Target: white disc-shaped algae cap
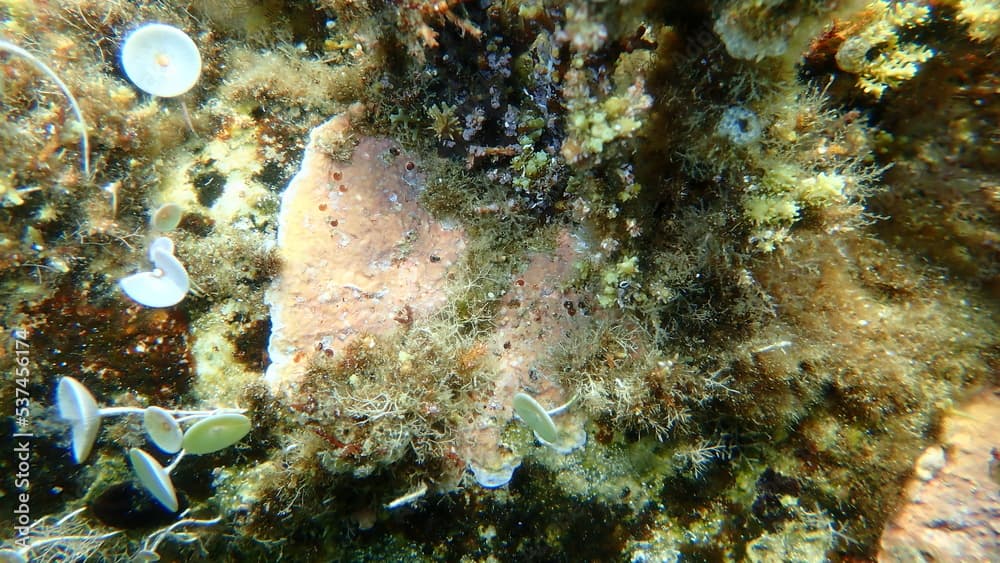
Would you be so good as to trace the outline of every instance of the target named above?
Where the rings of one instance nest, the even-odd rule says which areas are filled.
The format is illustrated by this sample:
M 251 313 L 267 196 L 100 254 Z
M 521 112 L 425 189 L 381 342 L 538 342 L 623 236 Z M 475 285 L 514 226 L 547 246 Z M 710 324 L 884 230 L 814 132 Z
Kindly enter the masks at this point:
M 154 406 L 150 406 L 144 410 L 144 427 L 151 441 L 161 450 L 166 453 L 173 454 L 181 449 L 183 434 L 176 419 L 167 410 Z
M 148 254 L 151 260 L 155 262 L 154 257 L 154 253 L 161 253 L 173 256 L 174 252 L 174 245 L 171 239 L 167 237 L 158 237 L 151 242 L 148 250 Z
M 129 79 L 140 89 L 152 95 L 162 97 L 174 97 L 183 94 L 192 88 L 199 80 L 202 64 L 200 54 L 193 40 L 183 31 L 173 26 L 159 23 L 148 23 L 134 30 L 125 38 L 121 51 L 122 66 Z
M 131 298 L 143 305 L 156 308 L 161 307 L 168 307 L 178 304 L 186 295 L 190 288 L 190 282 L 186 271 L 182 263 L 173 256 L 173 243 L 164 236 L 153 241 L 150 247 L 150 259 L 156 267 L 155 271 L 138 273 L 120 280 L 119 284 L 124 292 Z
M 514 397 L 512 403 L 515 412 L 534 432 L 538 437 L 546 442 L 553 443 L 559 439 L 559 435 L 558 430 L 548 412 L 532 397 L 522 392 L 518 392 Z
M 130 448 L 129 455 L 133 469 L 140 482 L 152 496 L 166 508 L 172 512 L 177 512 L 179 506 L 174 487 L 167 471 L 151 456 L 142 450 L 135 448 Z
M 199 455 L 210 453 L 226 448 L 240 441 L 251 430 L 251 423 L 249 418 L 241 414 L 231 413 L 224 413 L 210 416 L 199 421 L 190 427 L 184 434 L 182 444 L 183 448 L 187 453 Z
M 88 457 L 99 431 L 101 419 L 96 401 L 87 388 L 74 378 L 67 376 L 61 378 L 58 384 L 56 401 L 60 417 L 71 424 L 72 438 L 72 450 L 75 462 L 80 464 Z
M 512 478 L 514 472 L 521 464 L 520 458 L 512 462 L 503 464 L 497 468 L 488 468 L 472 462 L 469 463 L 469 467 L 473 474 L 474 478 L 479 485 L 485 488 L 498 488 L 507 485 Z

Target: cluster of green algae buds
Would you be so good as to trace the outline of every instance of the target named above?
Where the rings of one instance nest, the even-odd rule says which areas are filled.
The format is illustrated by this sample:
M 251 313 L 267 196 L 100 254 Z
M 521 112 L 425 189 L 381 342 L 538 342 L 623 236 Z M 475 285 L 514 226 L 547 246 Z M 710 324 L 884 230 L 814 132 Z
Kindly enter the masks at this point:
M 185 454 L 204 455 L 224 449 L 240 441 L 250 430 L 250 420 L 238 410 L 219 409 L 207 411 L 169 410 L 154 406 L 144 407 L 99 407 L 88 389 L 74 378 L 66 376 L 59 379 L 57 386 L 56 405 L 60 418 L 70 426 L 72 438 L 71 447 L 74 462 L 81 465 L 89 457 L 104 418 L 137 414 L 143 417 L 143 428 L 150 441 L 162 452 L 176 455 L 174 461 L 165 467 L 146 451 L 132 446 L 129 451 L 134 476 L 152 498 L 171 514 L 178 514 L 177 520 L 165 528 L 148 534 L 140 549 L 134 556 L 137 560 L 158 561 L 157 546 L 179 529 L 188 526 L 203 526 L 217 523 L 222 519 L 203 520 L 186 518 L 189 508 L 180 513 L 180 505 L 170 474 Z M 25 562 L 51 553 L 83 557 L 100 549 L 101 543 L 120 534 L 120 530 L 102 533 L 75 523 L 76 518 L 88 508 L 83 507 L 59 518 L 49 530 L 42 530 L 46 517 L 20 528 L 11 548 L 0 549 L 0 560 L 12 563 Z M 181 423 L 191 424 L 185 431 L 181 431 Z
M 729 252 L 744 249 L 737 244 L 748 240 L 757 251 L 796 252 L 802 240 L 814 237 L 816 220 L 829 231 L 838 232 L 838 225 L 858 226 L 858 202 L 873 174 L 865 161 L 816 164 L 815 145 L 787 146 L 788 131 L 801 136 L 822 128 L 816 123 L 838 124 L 840 117 L 826 109 L 816 87 L 805 93 L 799 88 L 760 98 L 716 94 L 714 105 L 678 124 L 678 113 L 659 94 L 662 83 L 649 86 L 659 101 L 651 107 L 640 98 L 634 116 L 648 111 L 656 131 L 682 131 L 695 148 L 672 151 L 684 153 L 690 185 L 670 184 L 639 170 L 643 188 L 616 169 L 623 158 L 614 152 L 633 141 L 610 134 L 607 117 L 582 120 L 572 134 L 581 141 L 580 163 L 600 173 L 601 180 L 571 178 L 571 193 L 580 197 L 558 200 L 555 206 L 570 209 L 593 231 L 592 246 L 607 249 L 599 259 L 581 265 L 581 283 L 596 295 L 596 306 L 658 316 L 663 331 L 680 335 L 686 322 L 693 326 L 691 342 L 717 337 L 737 321 L 750 320 L 751 332 L 760 326 L 762 316 L 739 308 L 769 311 L 764 300 L 752 301 L 754 268 L 747 268 L 743 279 L 716 265 Z M 604 333 L 596 329 L 590 345 L 565 369 L 566 384 L 582 391 L 581 402 L 607 428 L 624 428 L 644 434 L 677 427 L 689 433 L 663 433 L 664 438 L 699 435 L 704 428 L 692 429 L 691 412 L 699 412 L 702 402 L 728 404 L 730 413 L 743 413 L 741 398 L 751 396 L 786 410 L 777 393 L 773 402 L 764 398 L 771 393 L 750 393 L 752 377 L 772 384 L 805 353 L 788 345 L 768 347 L 786 341 L 787 333 L 760 331 L 755 345 L 729 356 L 723 346 L 701 356 L 682 346 L 677 360 L 663 345 L 650 345 L 647 330 L 624 331 L 617 327 Z M 680 196 L 664 205 L 659 199 L 661 191 L 705 190 L 715 175 L 721 175 L 736 195 L 722 207 L 713 209 L 710 196 L 704 212 L 691 211 L 691 201 Z M 761 138 L 739 146 L 718 129 L 731 107 L 746 108 L 761 121 Z M 522 178 L 517 188 L 531 194 L 548 193 L 559 186 L 538 185 L 540 167 L 558 165 L 558 155 L 534 146 L 529 157 L 517 162 Z M 846 448 L 855 454 L 863 453 L 862 439 L 850 439 L 838 445 L 835 440 L 816 441 L 824 453 Z M 726 466 L 724 458 L 702 452 L 702 475 L 718 477 Z M 652 202 L 674 212 L 679 227 L 658 223 L 642 207 L 653 208 Z M 641 245 L 656 236 L 677 245 L 675 253 L 647 251 Z M 689 38 L 695 34 L 661 28 L 648 33 L 665 45 L 678 36 Z M 846 153 L 861 152 L 870 134 L 859 125 L 847 137 L 861 137 L 862 143 L 847 144 Z M 736 244 L 725 236 L 708 240 L 709 235 L 732 228 L 733 216 L 743 228 Z M 770 125 L 783 123 L 770 108 L 782 106 L 779 99 L 800 110 L 790 113 L 783 129 Z M 721 292 L 714 286 L 747 284 L 749 291 Z M 681 77 L 672 95 L 680 93 L 695 80 Z M 833 426 L 839 423 L 818 417 L 810 422 L 816 426 Z M 725 58 L 716 44 L 710 58 L 713 63 Z M 671 460 L 676 443 L 656 455 Z M 814 355 L 805 370 L 815 369 L 822 355 Z M 594 6 L 587 19 L 607 16 Z M 833 146 L 830 155 L 843 156 L 844 146 Z M 792 358 L 779 362 L 771 354 L 791 354 Z M 743 158 L 752 163 L 744 169 L 733 164 Z M 722 251 L 709 248 L 712 244 L 732 244 Z M 698 438 L 684 438 L 676 441 L 697 445 Z M 640 133 L 624 121 L 629 135 Z M 706 249 L 704 257 L 686 249 Z M 793 416 L 803 416 L 807 409 L 799 407 Z M 629 117 L 628 111 L 605 114 Z M 602 107 L 599 98 L 588 107 Z M 641 441 L 655 451 L 660 446 Z M 733 272 L 750 262 L 739 262 Z
M 67 376 L 60 379 L 57 388 L 57 406 L 61 418 L 71 425 L 73 457 L 77 464 L 83 463 L 89 455 L 100 429 L 101 419 L 110 416 L 137 414 L 143 415 L 143 427 L 151 442 L 164 453 L 178 455 L 166 469 L 151 456 L 139 448 L 130 448 L 129 455 L 137 478 L 162 506 L 172 512 L 178 512 L 179 503 L 169 474 L 185 454 L 203 455 L 226 448 L 240 441 L 251 430 L 250 420 L 239 411 L 220 409 L 203 411 L 169 410 L 154 406 L 144 408 L 130 407 L 98 407 L 94 398 L 86 388 L 76 379 Z M 185 432 L 181 431 L 181 423 L 196 421 Z

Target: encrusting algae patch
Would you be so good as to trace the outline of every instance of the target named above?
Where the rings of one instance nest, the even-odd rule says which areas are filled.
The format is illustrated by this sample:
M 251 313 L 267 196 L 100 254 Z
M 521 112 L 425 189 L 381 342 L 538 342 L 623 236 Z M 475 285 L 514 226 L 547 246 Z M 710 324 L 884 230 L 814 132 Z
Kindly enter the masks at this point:
M 551 410 L 571 400 L 554 375 L 542 368 L 541 362 L 553 340 L 587 330 L 593 320 L 577 309 L 581 304 L 579 295 L 568 287 L 573 275 L 573 263 L 580 255 L 576 242 L 566 231 L 557 234 L 556 250 L 530 254 L 527 266 L 514 280 L 502 303 L 489 349 L 497 358 L 496 372 L 492 388 L 473 423 L 462 432 L 461 451 L 479 485 L 493 487 L 505 485 L 521 462 L 523 452 L 515 452 L 502 444 L 502 433 L 513 417 L 512 397 L 524 389 L 546 408 Z M 563 454 L 584 446 L 587 438 L 584 428 L 585 418 L 578 413 L 567 413 L 555 418 L 560 438 L 553 446 Z
M 313 130 L 301 169 L 283 194 L 278 221 L 278 247 L 282 265 L 277 281 L 266 297 L 271 307 L 272 333 L 268 349 L 271 361 L 265 379 L 273 391 L 287 390 L 289 385 L 301 379 L 310 360 L 321 354 L 334 355 L 358 335 L 386 335 L 443 305 L 449 268 L 458 260 L 465 245 L 463 231 L 436 221 L 416 201 L 423 180 L 416 163 L 389 139 L 361 138 L 348 162 L 330 158 L 328 142 L 342 143 L 349 132 L 349 116 L 341 115 Z

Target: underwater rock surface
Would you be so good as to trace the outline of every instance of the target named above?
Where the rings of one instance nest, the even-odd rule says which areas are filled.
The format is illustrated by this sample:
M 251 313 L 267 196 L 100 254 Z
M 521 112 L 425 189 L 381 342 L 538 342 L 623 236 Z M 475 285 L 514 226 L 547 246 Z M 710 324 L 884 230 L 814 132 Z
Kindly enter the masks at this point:
M 1000 376 L 1000 9 L 991 0 L 522 1 L 210 0 L 144 2 L 0 0 L 0 324 L 4 329 L 0 384 L 0 560 L 362 561 L 827 561 L 999 559 L 995 396 Z M 175 55 L 154 45 L 147 59 L 173 98 L 152 96 L 130 81 L 121 50 L 130 34 L 153 21 L 168 25 L 198 52 L 201 72 L 169 85 Z M 55 389 L 61 377 L 74 377 L 105 414 L 88 456 L 74 460 L 71 438 L 76 420 L 61 420 Z M 187 276 L 175 298 L 133 292 L 153 309 L 129 299 L 120 280 L 163 281 L 167 273 L 148 257 L 148 248 L 168 248 Z M 231 426 L 200 426 L 229 446 L 174 453 L 176 437 L 222 410 L 242 413 Z M 145 425 L 148 412 L 173 430 L 167 453 Z M 178 512 L 153 510 L 164 487 L 177 492 Z
M 905 487 L 906 503 L 888 525 L 880 543 L 880 560 L 906 560 L 930 557 L 940 561 L 991 560 L 1000 550 L 1000 541 L 997 536 L 997 511 L 1000 506 L 1000 449 L 996 446 L 997 434 L 1000 429 L 1000 389 L 987 389 L 944 419 L 940 445 L 931 445 L 917 461 L 915 475 Z

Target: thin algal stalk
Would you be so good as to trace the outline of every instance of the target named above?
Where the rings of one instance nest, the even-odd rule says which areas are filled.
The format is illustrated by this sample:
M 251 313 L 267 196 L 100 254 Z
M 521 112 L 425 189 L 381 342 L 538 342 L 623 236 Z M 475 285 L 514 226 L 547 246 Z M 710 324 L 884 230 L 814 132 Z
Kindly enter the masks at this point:
M 68 99 L 70 106 L 81 126 L 81 144 L 83 167 L 85 177 L 90 178 L 89 141 L 87 131 L 87 125 L 77 101 L 67 86 L 56 74 L 53 70 L 28 51 L 13 43 L 0 39 L 0 50 L 6 51 L 22 57 L 39 70 L 48 76 L 60 89 Z

